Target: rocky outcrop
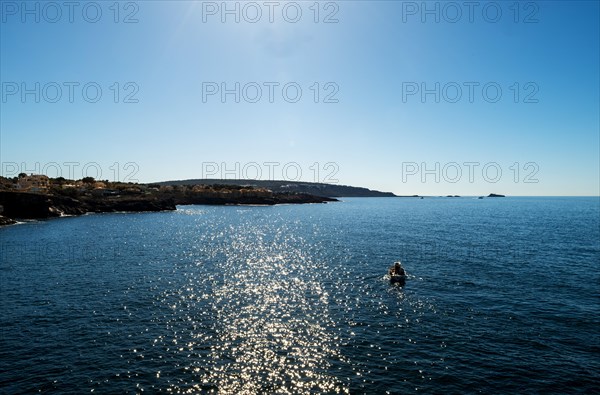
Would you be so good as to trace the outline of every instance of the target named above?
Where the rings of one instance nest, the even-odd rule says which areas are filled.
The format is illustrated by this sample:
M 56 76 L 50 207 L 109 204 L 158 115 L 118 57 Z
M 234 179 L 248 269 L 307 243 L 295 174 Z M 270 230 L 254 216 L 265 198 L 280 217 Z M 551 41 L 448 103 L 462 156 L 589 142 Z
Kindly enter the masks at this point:
M 225 189 L 216 191 L 211 189 L 194 191 L 187 193 L 177 193 L 173 192 L 165 193 L 158 192 L 154 194 L 133 197 L 129 196 L 105 196 L 89 194 L 84 194 L 73 197 L 57 195 L 7 191 L 0 191 L 0 204 L 3 208 L 3 214 L 6 220 L 0 221 L 0 225 L 8 225 L 15 219 L 44 219 L 69 215 L 81 215 L 87 213 L 122 212 L 154 212 L 168 210 L 176 210 L 176 205 L 204 204 L 209 205 L 264 205 L 287 204 L 318 203 L 337 201 L 336 199 L 305 194 L 285 193 L 276 193 L 266 190 L 245 190 Z
M 487 197 L 505 197 L 505 195 L 499 194 L 490 193 Z
M 0 193 L 0 204 L 4 207 L 3 215 L 13 219 L 39 219 L 55 217 L 63 215 L 77 215 L 85 213 L 80 201 L 67 197 L 31 193 L 17 192 L 10 192 L 4 191 Z
M 9 225 L 16 224 L 17 222 L 9 218 L 5 217 L 1 215 L 0 216 L 0 226 L 4 226 Z
M 30 193 L 1 191 L 0 196 L 0 203 L 3 207 L 3 215 L 11 219 L 44 219 L 68 215 L 79 215 L 91 212 L 114 212 L 118 211 L 137 212 L 173 210 L 177 209 L 173 200 L 167 199 L 145 198 L 100 198 L 88 196 L 80 197 L 79 199 L 63 196 Z

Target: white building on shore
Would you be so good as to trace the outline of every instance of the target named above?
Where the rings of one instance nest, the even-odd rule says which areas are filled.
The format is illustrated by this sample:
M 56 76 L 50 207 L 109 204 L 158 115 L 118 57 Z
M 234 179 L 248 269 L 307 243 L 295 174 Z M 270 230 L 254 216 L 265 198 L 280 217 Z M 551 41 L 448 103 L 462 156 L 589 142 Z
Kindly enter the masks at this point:
M 45 175 L 38 175 L 30 174 L 32 175 L 21 177 L 18 178 L 16 186 L 17 190 L 21 191 L 34 192 L 46 192 L 50 186 L 50 179 Z

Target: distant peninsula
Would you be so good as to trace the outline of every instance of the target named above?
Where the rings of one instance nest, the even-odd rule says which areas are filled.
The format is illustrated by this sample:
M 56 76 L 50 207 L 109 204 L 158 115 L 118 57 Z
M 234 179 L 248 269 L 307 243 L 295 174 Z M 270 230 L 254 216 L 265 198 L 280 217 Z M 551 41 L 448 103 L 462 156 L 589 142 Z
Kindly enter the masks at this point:
M 382 192 L 361 187 L 357 187 L 342 185 L 321 183 L 294 181 L 268 180 L 223 179 L 190 179 L 188 180 L 181 180 L 158 182 L 151 185 L 168 186 L 195 185 L 224 185 L 239 186 L 268 189 L 274 193 L 298 193 L 331 198 L 344 197 L 399 197 L 392 192 Z M 417 197 L 416 195 L 410 197 Z
M 0 226 L 12 224 L 21 219 L 41 219 L 90 213 L 121 212 L 145 212 L 175 210 L 177 205 L 203 204 L 208 205 L 261 205 L 323 203 L 338 201 L 335 198 L 307 193 L 300 191 L 275 191 L 262 187 L 228 184 L 207 184 L 184 183 L 176 185 L 146 184 L 100 181 L 89 177 L 79 180 L 69 180 L 61 177 L 49 178 L 44 175 L 27 175 L 23 173 L 18 177 L 10 178 L 0 177 Z

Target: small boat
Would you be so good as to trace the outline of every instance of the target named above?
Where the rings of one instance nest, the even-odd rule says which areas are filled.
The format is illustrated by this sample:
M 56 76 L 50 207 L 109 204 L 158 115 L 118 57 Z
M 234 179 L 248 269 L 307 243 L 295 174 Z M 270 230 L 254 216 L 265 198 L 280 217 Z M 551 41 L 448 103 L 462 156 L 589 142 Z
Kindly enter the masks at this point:
M 407 276 L 405 271 L 400 261 L 394 263 L 394 265 L 390 268 L 388 273 L 390 278 L 390 283 L 398 283 L 403 284 L 406 280 Z
M 406 275 L 390 275 L 390 283 L 395 284 L 395 283 L 404 284 L 406 280 Z

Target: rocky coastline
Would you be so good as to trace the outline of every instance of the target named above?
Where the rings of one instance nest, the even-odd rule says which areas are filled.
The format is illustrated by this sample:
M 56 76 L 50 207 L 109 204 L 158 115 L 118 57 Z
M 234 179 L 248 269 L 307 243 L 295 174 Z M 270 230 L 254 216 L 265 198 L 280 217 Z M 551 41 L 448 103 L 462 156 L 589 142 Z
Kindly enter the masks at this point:
M 172 200 L 151 198 L 121 198 L 113 199 L 90 197 L 74 198 L 70 197 L 46 194 L 22 192 L 2 191 L 0 195 L 0 204 L 3 208 L 3 216 L 12 220 L 21 219 L 44 219 L 72 215 L 80 215 L 88 213 L 117 212 L 121 211 L 132 212 L 175 210 L 175 205 Z
M 129 212 L 152 212 L 176 210 L 176 205 L 190 205 L 194 204 L 213 205 L 265 205 L 319 203 L 337 201 L 337 199 L 304 194 L 284 193 L 273 193 L 269 191 L 260 191 L 232 189 L 221 189 L 217 194 L 214 190 L 153 192 L 140 195 L 109 196 L 95 195 L 85 193 L 66 196 L 58 194 L 9 191 L 0 191 L 0 205 L 3 209 L 0 213 L 0 226 L 14 224 L 18 220 L 46 219 L 64 216 L 82 215 L 88 213 Z

